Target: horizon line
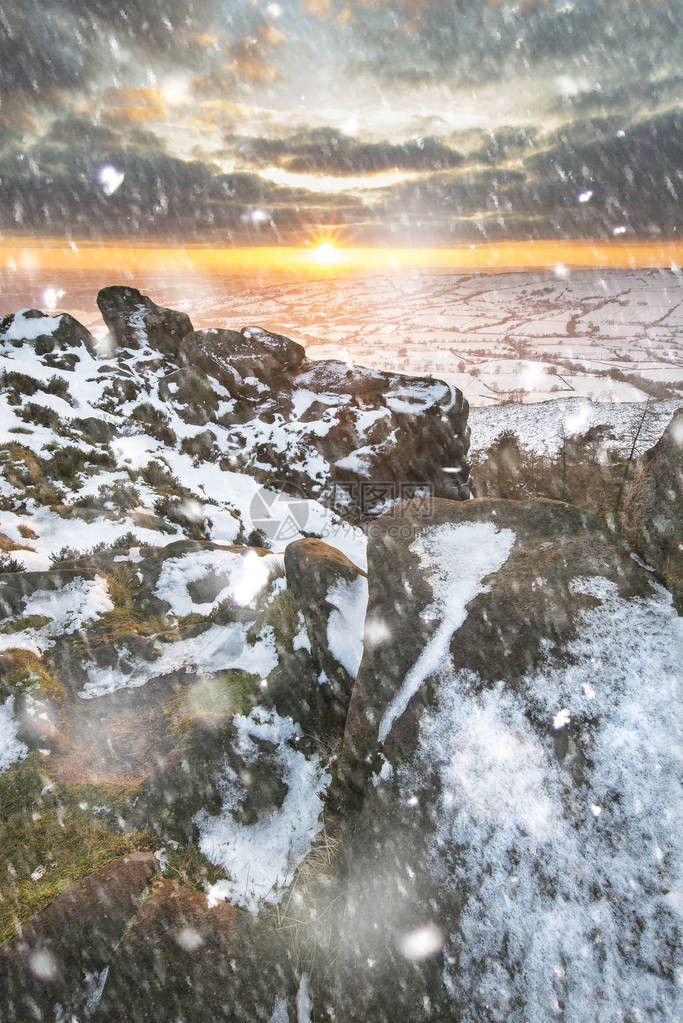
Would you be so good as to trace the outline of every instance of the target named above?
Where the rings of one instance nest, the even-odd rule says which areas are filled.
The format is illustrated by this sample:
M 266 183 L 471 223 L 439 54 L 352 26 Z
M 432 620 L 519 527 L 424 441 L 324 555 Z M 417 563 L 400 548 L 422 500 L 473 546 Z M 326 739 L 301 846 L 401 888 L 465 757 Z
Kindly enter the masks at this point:
M 466 243 L 445 247 L 358 246 L 326 245 L 323 256 L 315 245 L 241 246 L 220 246 L 207 242 L 160 242 L 153 240 L 108 239 L 98 242 L 91 239 L 67 241 L 63 239 L 5 235 L 0 238 L 0 272 L 29 274 L 46 270 L 80 271 L 114 269 L 113 263 L 120 262 L 122 269 L 145 271 L 160 270 L 191 273 L 228 271 L 234 273 L 261 271 L 290 273 L 296 271 L 332 276 L 346 272 L 362 271 L 399 272 L 409 270 L 497 271 L 597 269 L 676 269 L 683 264 L 683 241 L 551 239 Z

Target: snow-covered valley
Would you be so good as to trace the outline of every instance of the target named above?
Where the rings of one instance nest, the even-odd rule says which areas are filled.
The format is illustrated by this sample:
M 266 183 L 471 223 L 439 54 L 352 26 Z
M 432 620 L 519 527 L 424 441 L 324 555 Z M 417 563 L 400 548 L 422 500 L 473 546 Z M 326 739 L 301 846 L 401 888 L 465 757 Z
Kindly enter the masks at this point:
M 190 312 L 196 326 L 238 326 L 254 322 L 299 341 L 312 359 L 339 358 L 378 369 L 418 375 L 430 374 L 458 385 L 473 408 L 509 400 L 535 402 L 557 397 L 583 396 L 600 401 L 639 401 L 651 394 L 661 398 L 682 393 L 681 340 L 683 333 L 683 276 L 678 269 L 590 270 L 558 266 L 554 271 L 462 274 L 419 272 L 363 277 L 325 275 L 318 279 L 180 274 L 171 267 L 164 274 L 148 274 L 133 282 L 163 304 Z M 100 286 L 111 283 L 111 275 L 55 273 L 49 283 L 21 268 L 0 276 L 1 314 L 27 305 L 65 307 L 95 331 L 104 330 L 92 297 Z

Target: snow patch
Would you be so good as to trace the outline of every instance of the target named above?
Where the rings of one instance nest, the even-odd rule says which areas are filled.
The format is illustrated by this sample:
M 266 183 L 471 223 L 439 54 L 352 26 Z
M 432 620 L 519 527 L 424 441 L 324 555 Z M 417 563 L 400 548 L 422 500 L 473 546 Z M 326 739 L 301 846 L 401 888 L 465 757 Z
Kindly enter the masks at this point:
M 421 718 L 419 744 L 413 763 L 398 770 L 401 793 L 407 797 L 436 775 L 441 789 L 434 807 L 435 832 L 428 842 L 429 867 L 444 896 L 460 906 L 457 929 L 444 950 L 444 983 L 454 999 L 469 1006 L 472 1017 L 520 1023 L 541 1023 L 560 1016 L 568 1020 L 674 1019 L 675 965 L 680 899 L 680 768 L 681 726 L 672 710 L 679 705 L 680 662 L 683 651 L 683 625 L 672 607 L 670 595 L 657 586 L 651 599 L 623 600 L 614 583 L 599 578 L 574 581 L 574 591 L 594 596 L 602 603 L 582 613 L 577 637 L 556 661 L 548 647 L 547 660 L 510 692 L 503 681 L 488 688 L 474 672 L 442 672 L 435 709 Z M 553 725 L 558 706 L 564 710 L 570 738 L 582 752 L 580 779 L 573 768 L 571 750 L 563 762 L 556 757 Z
M 312 1001 L 309 994 L 309 981 L 308 974 L 304 972 L 301 976 L 296 1000 L 297 1014 L 297 1023 L 311 1023 L 311 1019 Z
M 332 780 L 317 756 L 307 758 L 292 745 L 302 734 L 300 726 L 272 711 L 256 707 L 248 716 L 236 715 L 233 721 L 239 732 L 240 751 L 248 758 L 254 759 L 259 755 L 253 739 L 264 739 L 276 745 L 276 755 L 282 768 L 282 778 L 288 789 L 282 807 L 251 825 L 243 825 L 234 820 L 230 811 L 238 805 L 242 784 L 228 764 L 220 781 L 223 804 L 220 814 L 211 817 L 204 809 L 194 816 L 200 835 L 199 848 L 209 860 L 224 869 L 230 879 L 220 880 L 208 888 L 209 905 L 225 900 L 257 914 L 260 902 L 279 903 L 299 864 L 307 854 L 321 827 L 322 795 Z
M 16 737 L 19 724 L 14 713 L 14 696 L 9 696 L 4 703 L 0 705 L 0 773 L 4 772 L 14 763 L 24 758 L 28 752 L 28 747 Z
M 247 642 L 248 624 L 231 622 L 224 626 L 213 625 L 197 636 L 165 645 L 159 657 L 150 661 L 133 656 L 123 646 L 118 650 L 119 662 L 115 667 L 100 668 L 91 663 L 84 665 L 88 680 L 80 694 L 81 698 L 92 699 L 121 689 L 140 687 L 151 679 L 180 671 L 198 671 L 210 674 L 225 670 L 237 669 L 264 678 L 277 666 L 278 661 L 273 630 L 269 627 L 264 628 L 253 645 Z
M 250 606 L 270 581 L 280 561 L 272 556 L 260 556 L 254 551 L 241 552 L 210 550 L 202 552 L 191 552 L 180 557 L 165 560 L 156 585 L 155 594 L 169 603 L 174 614 L 184 616 L 192 613 L 207 615 L 225 599 L 241 606 Z M 190 585 L 211 577 L 226 581 L 212 601 L 198 603 L 194 601 L 189 590 Z
M 312 649 L 310 639 L 307 630 L 304 617 L 300 610 L 297 617 L 297 623 L 300 627 L 298 633 L 293 637 L 292 646 L 294 651 L 301 649 L 305 649 L 310 653 Z
M 106 580 L 99 575 L 93 580 L 77 578 L 58 590 L 38 590 L 24 599 L 23 615 L 47 617 L 51 620 L 39 628 L 30 628 L 14 633 L 0 634 L 0 649 L 25 649 L 39 655 L 51 647 L 59 636 L 72 634 L 82 627 L 85 622 L 90 621 L 111 610 L 114 606 L 109 596 Z
M 343 666 L 351 678 L 356 678 L 362 660 L 364 625 L 368 599 L 368 584 L 366 576 L 359 576 L 354 580 L 339 579 L 330 589 L 327 594 L 327 602 L 333 606 L 327 625 L 327 640 L 330 651 L 335 659 Z
M 286 1001 L 282 996 L 278 996 L 275 1001 L 270 1021 L 270 1023 L 289 1023 L 289 1016 Z
M 498 530 L 494 523 L 464 523 L 460 524 L 445 524 L 422 531 L 409 548 L 420 557 L 421 567 L 432 586 L 434 601 L 423 613 L 440 621 L 431 639 L 407 674 L 402 686 L 389 703 L 380 723 L 378 737 L 382 743 L 389 733 L 395 720 L 401 716 L 424 680 L 436 671 L 447 656 L 451 637 L 463 623 L 467 615 L 467 606 L 478 594 L 488 592 L 489 588 L 482 583 L 484 578 L 500 569 L 507 559 L 515 541 L 515 534 L 509 529 Z
M 31 310 L 23 309 L 15 314 L 12 322 L 0 337 L 1 341 L 32 341 L 46 335 L 52 335 L 60 325 L 62 318 L 61 314 L 55 317 L 44 316 L 38 317 L 25 315 Z

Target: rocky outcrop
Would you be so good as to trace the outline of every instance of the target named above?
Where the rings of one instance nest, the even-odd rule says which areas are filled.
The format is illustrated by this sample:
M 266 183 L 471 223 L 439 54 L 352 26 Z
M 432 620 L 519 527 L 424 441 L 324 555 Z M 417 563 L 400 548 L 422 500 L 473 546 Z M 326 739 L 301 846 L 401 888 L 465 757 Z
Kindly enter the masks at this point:
M 160 388 L 181 417 L 196 425 L 215 422 L 230 428 L 232 440 L 239 446 L 231 462 L 259 474 L 268 468 L 283 479 L 340 504 L 347 516 L 365 522 L 397 500 L 421 492 L 465 500 L 470 494 L 469 434 L 467 427 L 468 406 L 460 392 L 443 382 L 379 372 L 334 361 L 308 362 L 302 347 L 284 337 L 248 327 L 241 333 L 224 330 L 202 330 L 186 337 L 182 347 L 188 365 L 165 379 Z M 231 400 L 220 402 L 221 388 Z
M 303 620 L 298 642 L 310 650 L 320 671 L 318 682 L 336 703 L 338 715 L 345 718 L 352 689 L 361 662 L 363 628 L 367 602 L 367 575 L 339 551 L 318 540 L 307 539 L 293 542 L 285 550 L 284 563 L 288 587 L 302 614 Z
M 55 450 L 85 439 L 95 447 L 94 457 L 113 465 L 121 438 L 137 433 L 158 441 L 158 457 L 187 452 L 226 471 L 243 471 L 267 484 L 275 480 L 337 509 L 347 521 L 366 522 L 402 498 L 435 495 L 462 500 L 471 494 L 467 403 L 458 389 L 439 380 L 384 373 L 335 361 L 307 361 L 303 347 L 289 338 L 252 325 L 238 332 L 224 329 L 193 330 L 187 314 L 158 306 L 135 288 L 114 285 L 99 292 L 97 301 L 110 334 L 96 346 L 88 331 L 66 314 L 51 318 L 30 310 L 3 321 L 6 370 L 0 381 L 12 409 L 22 404 L 24 397 L 47 392 L 60 399 L 49 406 L 37 399 L 16 413 L 18 431 L 32 431 L 31 423 L 54 431 Z M 40 365 L 36 379 L 14 370 L 10 347 L 32 344 Z M 43 367 L 61 371 L 46 382 Z M 57 430 L 61 419 L 69 421 L 69 430 Z
M 671 1004 L 676 925 L 669 851 L 659 861 L 651 849 L 674 850 L 676 823 L 661 807 L 677 773 L 670 741 L 661 725 L 673 702 L 678 659 L 669 642 L 677 620 L 668 595 L 591 516 L 560 503 L 487 501 L 458 504 L 435 501 L 429 508 L 403 505 L 374 524 L 369 553 L 370 592 L 363 664 L 354 690 L 341 757 L 342 775 L 351 789 L 345 812 L 357 805 L 360 815 L 348 847 L 348 875 L 337 945 L 341 950 L 333 999 L 341 1020 L 550 1019 L 560 1004 L 569 1018 L 607 1017 L 615 1010 L 663 1015 Z M 614 976 L 629 976 L 628 988 L 612 989 Z M 656 948 L 645 935 L 658 933 Z
M 683 410 L 679 410 L 674 416 L 658 442 L 639 459 L 633 479 L 624 499 L 620 519 L 621 535 L 646 562 L 656 570 L 673 594 L 679 612 L 683 614 Z
M 70 350 L 84 346 L 92 356 L 95 352 L 95 341 L 91 333 L 70 314 L 63 313 L 52 316 L 36 309 L 28 309 L 7 316 L 0 320 L 0 344 L 8 343 L 14 347 L 30 344 L 38 355 L 43 358 L 45 365 L 57 369 L 73 369 L 74 357 Z
M 102 998 L 93 1019 L 117 1023 L 123 1019 L 154 1020 L 182 1020 L 206 1023 L 229 1020 L 246 1023 L 292 1018 L 287 1012 L 294 1009 L 296 990 L 293 967 L 284 944 L 275 931 L 246 912 L 224 904 L 208 907 L 205 894 L 191 891 L 171 881 L 160 881 L 141 907 L 111 959 Z
M 156 862 L 152 853 L 136 853 L 111 863 L 70 887 L 29 923 L 23 927 L 20 935 L 0 949 L 0 1017 L 4 1020 L 55 1019 L 71 1017 L 71 1013 L 91 1015 L 97 1003 L 113 953 L 138 909 L 144 892 L 156 871 Z
M 235 395 L 258 396 L 261 390 L 259 383 L 264 384 L 276 394 L 282 385 L 282 374 L 297 369 L 306 355 L 303 347 L 283 336 L 270 333 L 260 328 L 247 328 L 241 332 L 213 328 L 194 332 L 185 339 L 183 353 L 189 365 L 200 368 L 211 375 L 216 377 Z
M 183 339 L 194 330 L 187 314 L 159 306 L 137 289 L 127 286 L 111 286 L 101 290 L 97 297 L 97 304 L 116 347 L 135 350 L 148 347 L 172 357 L 178 357 L 181 351 Z

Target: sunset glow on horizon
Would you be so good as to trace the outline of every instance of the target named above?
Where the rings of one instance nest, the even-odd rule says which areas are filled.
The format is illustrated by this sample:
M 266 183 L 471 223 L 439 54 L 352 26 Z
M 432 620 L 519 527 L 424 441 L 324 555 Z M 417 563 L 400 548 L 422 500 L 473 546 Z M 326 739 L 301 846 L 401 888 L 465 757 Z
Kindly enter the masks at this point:
M 322 240 L 314 247 L 279 246 L 223 247 L 210 245 L 112 242 L 94 243 L 89 241 L 66 244 L 59 240 L 7 236 L 0 243 L 0 274 L 29 274 L 52 270 L 79 272 L 110 270 L 231 273 L 271 273 L 337 274 L 371 272 L 389 273 L 414 270 L 479 271 L 546 269 L 562 273 L 564 268 L 677 268 L 683 264 L 683 241 L 634 241 L 618 243 L 578 240 L 509 241 L 438 248 L 396 248 L 344 247 L 331 240 Z

